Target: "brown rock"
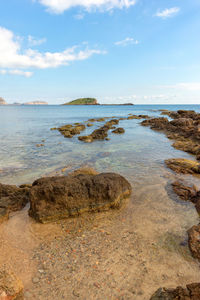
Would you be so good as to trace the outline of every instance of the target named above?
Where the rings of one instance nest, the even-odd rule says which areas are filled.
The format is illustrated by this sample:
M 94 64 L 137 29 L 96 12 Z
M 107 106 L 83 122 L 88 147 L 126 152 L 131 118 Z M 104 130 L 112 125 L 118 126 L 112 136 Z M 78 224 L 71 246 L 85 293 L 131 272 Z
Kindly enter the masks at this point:
M 193 257 L 199 259 L 200 261 L 200 224 L 196 226 L 194 226 L 188 230 L 188 241 L 189 247 Z
M 200 174 L 200 165 L 198 162 L 186 159 L 176 158 L 178 159 L 171 159 L 165 160 L 165 162 L 167 166 L 168 167 L 174 171 L 178 173 L 189 174 Z
M 15 211 L 20 210 L 28 203 L 29 199 L 29 194 L 30 188 L 19 188 L 16 186 L 12 185 L 8 185 L 0 184 L 0 207 L 8 209 L 8 211 Z
M 124 128 L 120 128 L 122 127 L 118 128 L 112 131 L 112 133 L 118 134 L 122 134 L 125 133 L 125 132 Z
M 115 173 L 104 173 L 96 175 L 88 175 L 82 174 L 75 176 L 42 178 L 34 182 L 30 194 L 30 206 L 29 215 L 36 219 L 38 221 L 44 223 L 54 221 L 72 216 L 76 216 L 87 211 L 98 211 L 113 208 L 118 208 L 121 204 L 124 198 L 130 197 L 131 191 L 131 186 L 125 178 Z
M 174 289 L 160 288 L 156 291 L 150 299 L 151 300 L 194 300 L 199 300 L 200 298 L 200 283 L 194 283 L 186 285 L 186 288 L 178 287 Z
M 23 294 L 23 288 L 24 288 L 22 283 L 21 280 L 18 279 L 15 274 L 10 271 L 7 271 L 5 267 L 6 266 L 0 266 L 0 299 L 7 300 L 22 300 L 24 299 Z
M 194 203 L 196 203 L 197 202 L 198 194 L 197 188 L 195 186 L 191 187 L 186 186 L 182 183 L 178 181 L 176 181 L 172 183 L 172 186 L 174 191 L 181 199 L 186 201 L 188 200 Z

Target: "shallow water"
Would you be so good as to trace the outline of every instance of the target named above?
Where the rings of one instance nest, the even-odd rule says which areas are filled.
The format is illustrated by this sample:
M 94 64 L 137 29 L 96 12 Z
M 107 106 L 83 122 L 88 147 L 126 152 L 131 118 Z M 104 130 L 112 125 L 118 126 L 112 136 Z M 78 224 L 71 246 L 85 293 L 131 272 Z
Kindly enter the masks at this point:
M 0 107 L 0 171 L 0 179 L 1 183 L 19 184 L 32 181 L 41 176 L 52 174 L 66 166 L 65 173 L 72 169 L 85 165 L 92 166 L 100 172 L 117 172 L 125 176 L 133 186 L 133 194 L 131 200 L 119 211 L 114 211 L 62 221 L 61 224 L 49 224 L 45 225 L 37 224 L 27 216 L 27 208 L 20 212 L 15 213 L 9 220 L 0 226 L 0 263 L 7 262 L 23 281 L 25 285 L 25 291 L 31 291 L 30 299 L 77 299 L 77 293 L 80 299 L 148 299 L 153 292 L 161 286 L 175 286 L 198 281 L 200 277 L 199 263 L 192 258 L 187 245 L 187 230 L 200 220 L 193 205 L 179 200 L 172 192 L 169 184 L 176 176 L 164 166 L 164 159 L 177 157 L 193 158 L 188 154 L 171 147 L 171 141 L 161 134 L 139 125 L 140 120 L 126 120 L 120 122 L 120 126 L 124 127 L 126 131 L 124 135 L 118 135 L 110 134 L 111 140 L 84 144 L 75 137 L 67 140 L 56 131 L 50 131 L 50 128 L 69 123 L 84 121 L 92 117 L 119 116 L 126 116 L 130 113 L 137 114 L 160 115 L 155 109 L 193 109 L 200 111 L 199 106 L 178 107 L 174 106 L 131 106 L 64 107 L 60 106 L 38 107 L 13 107 Z M 36 285 L 32 283 L 32 277 L 38 276 L 38 268 L 43 268 L 46 261 L 46 272 L 44 276 L 40 276 L 40 282 Z M 200 185 L 199 177 L 183 176 L 189 181 L 195 181 L 195 184 Z M 70 278 L 70 284 L 63 284 L 63 277 Z M 44 139 L 45 146 L 40 148 L 35 147 Z M 78 252 L 75 263 L 72 248 Z M 54 264 L 49 259 L 49 252 L 53 258 Z M 98 259 L 97 269 L 92 268 Z M 70 265 L 70 268 L 63 269 L 63 265 Z M 51 275 L 52 279 L 50 287 L 48 281 Z M 65 253 L 67 248 L 68 255 L 67 259 Z M 80 242 L 83 247 L 80 251 Z

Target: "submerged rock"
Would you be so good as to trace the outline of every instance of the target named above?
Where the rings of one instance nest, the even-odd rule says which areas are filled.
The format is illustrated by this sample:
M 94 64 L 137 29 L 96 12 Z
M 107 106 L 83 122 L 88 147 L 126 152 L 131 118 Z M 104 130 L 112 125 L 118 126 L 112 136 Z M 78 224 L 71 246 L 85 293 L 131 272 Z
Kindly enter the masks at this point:
M 153 295 L 150 299 L 151 300 L 194 300 L 199 300 L 200 298 L 200 283 L 194 283 L 186 285 L 186 288 L 180 287 L 174 288 L 176 289 L 163 288 L 159 288 Z
M 131 192 L 131 186 L 125 178 L 115 173 L 104 173 L 96 175 L 90 175 L 80 174 L 76 176 L 42 178 L 34 182 L 30 194 L 30 206 L 29 215 L 38 221 L 44 223 L 54 221 L 72 216 L 77 216 L 88 211 L 94 212 L 95 211 L 99 211 L 111 208 L 118 208 L 124 199 L 130 196 Z
M 174 171 L 178 173 L 189 174 L 200 174 L 200 165 L 198 162 L 186 159 L 177 158 L 175 159 L 169 159 L 165 160 L 165 162 L 167 166 L 168 167 Z
M 196 226 L 194 226 L 188 230 L 188 241 L 189 247 L 193 257 L 198 259 L 199 261 L 200 259 L 200 224 Z
M 23 290 L 24 288 L 21 280 L 17 278 L 15 274 L 10 271 L 7 271 L 5 267 L 6 266 L 0 266 L 0 299 L 5 300 L 22 300 L 24 299 L 23 294 Z
M 85 131 L 86 126 L 84 124 L 76 123 L 74 125 L 68 124 L 58 128 L 58 129 L 63 136 L 67 138 L 71 138 L 75 135 L 76 135 L 80 134 L 84 129 Z
M 195 186 L 189 187 L 190 186 L 185 186 L 182 182 L 176 181 L 172 183 L 172 186 L 175 193 L 183 200 L 188 201 L 188 200 L 194 203 L 196 203 L 197 202 L 198 194 L 197 188 Z

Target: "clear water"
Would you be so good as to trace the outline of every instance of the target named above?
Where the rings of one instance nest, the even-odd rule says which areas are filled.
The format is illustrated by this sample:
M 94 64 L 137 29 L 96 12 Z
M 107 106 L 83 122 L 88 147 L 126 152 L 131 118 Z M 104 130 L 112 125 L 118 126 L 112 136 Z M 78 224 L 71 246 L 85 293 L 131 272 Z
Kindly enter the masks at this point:
M 100 172 L 112 171 L 124 175 L 130 182 L 134 190 L 130 200 L 122 210 L 93 215 L 93 222 L 87 221 L 87 217 L 63 220 L 63 228 L 58 224 L 38 224 L 27 215 L 28 207 L 21 211 L 13 214 L 8 221 L 0 225 L 0 263 L 6 263 L 22 280 L 26 291 L 31 291 L 32 296 L 27 299 L 49 300 L 58 299 L 76 299 L 72 292 L 74 286 L 81 290 L 82 299 L 118 299 L 120 295 L 119 289 L 124 290 L 125 295 L 123 299 L 147 300 L 160 286 L 173 287 L 199 281 L 200 270 L 198 262 L 192 258 L 187 245 L 187 230 L 200 221 L 193 204 L 179 200 L 171 191 L 170 182 L 178 177 L 165 167 L 164 160 L 168 158 L 178 157 L 194 159 L 191 155 L 173 148 L 170 141 L 162 134 L 140 125 L 141 120 L 125 120 L 120 122 L 120 126 L 124 127 L 126 131 L 124 135 L 118 135 L 110 134 L 111 141 L 100 141 L 89 144 L 82 143 L 75 137 L 71 139 L 66 139 L 57 131 L 51 131 L 50 128 L 60 126 L 68 123 L 83 122 L 90 118 L 99 117 L 126 116 L 130 113 L 137 114 L 147 114 L 153 116 L 160 116 L 158 109 L 176 110 L 181 109 L 193 109 L 200 112 L 200 106 L 186 106 L 18 106 L 0 106 L 0 182 L 11 184 L 29 183 L 42 176 L 54 174 L 61 174 L 60 170 L 65 167 L 65 172 L 85 165 L 92 166 Z M 68 236 L 65 229 L 84 233 L 81 238 L 83 243 L 83 255 L 77 258 L 82 272 L 77 272 L 72 276 L 63 266 L 67 263 L 65 254 L 68 243 Z M 34 251 L 42 257 L 51 253 L 57 253 L 56 263 L 52 270 L 50 266 L 46 268 L 47 276 L 54 274 L 55 280 L 51 287 L 44 280 L 38 287 L 32 283 L 32 278 L 38 275 L 37 271 L 39 267 L 36 260 L 33 256 Z M 99 272 L 93 273 L 93 266 L 96 262 L 94 254 L 87 256 L 95 250 L 102 254 L 102 263 L 98 264 Z M 80 236 L 76 235 L 70 238 L 70 249 L 75 249 L 80 246 Z M 200 178 L 191 176 L 184 176 L 184 178 L 200 186 Z M 62 279 L 66 276 L 70 276 L 70 284 L 63 284 Z M 98 290 L 93 286 L 93 282 L 100 282 L 103 286 Z M 43 240 L 49 245 L 49 250 L 39 246 Z M 41 143 L 44 138 L 45 147 L 37 148 L 36 144 Z M 87 129 L 88 133 L 101 124 L 96 122 L 94 127 Z M 76 261 L 71 257 L 70 264 L 76 268 Z M 102 232 L 108 232 L 110 236 L 102 238 Z M 107 267 L 112 275 L 106 276 Z M 114 281 L 118 289 L 111 288 Z M 125 275 L 119 276 L 122 269 Z M 57 242 L 59 236 L 62 242 Z M 87 285 L 92 282 L 89 289 Z M 105 246 L 108 241 L 110 246 Z
M 137 114 L 147 114 L 151 116 L 159 116 L 161 113 L 154 111 L 158 109 L 168 109 L 172 110 L 183 109 L 194 109 L 200 112 L 200 106 L 154 106 L 136 105 L 134 106 L 0 106 L 0 182 L 5 183 L 14 184 L 29 183 L 39 177 L 49 174 L 62 167 L 75 168 L 85 164 L 93 165 L 100 171 L 116 171 L 125 174 L 130 174 L 137 173 L 137 177 L 146 175 L 149 170 L 159 171 L 164 159 L 171 157 L 175 157 L 180 155 L 179 151 L 173 149 L 170 145 L 169 141 L 161 134 L 152 131 L 139 125 L 140 120 L 126 120 L 120 122 L 120 126 L 124 127 L 127 132 L 123 135 L 118 136 L 110 133 L 111 141 L 101 141 L 90 144 L 86 144 L 80 141 L 75 137 L 71 139 L 66 139 L 57 131 L 51 131 L 50 128 L 59 126 L 70 123 L 87 121 L 89 118 L 98 117 L 126 116 L 130 113 Z M 38 148 L 36 144 L 44 143 L 41 141 L 45 139 L 45 146 Z M 94 126 L 84 132 L 84 135 L 94 130 Z M 95 123 L 95 127 L 100 126 L 102 123 Z M 188 154 L 180 154 L 185 157 Z

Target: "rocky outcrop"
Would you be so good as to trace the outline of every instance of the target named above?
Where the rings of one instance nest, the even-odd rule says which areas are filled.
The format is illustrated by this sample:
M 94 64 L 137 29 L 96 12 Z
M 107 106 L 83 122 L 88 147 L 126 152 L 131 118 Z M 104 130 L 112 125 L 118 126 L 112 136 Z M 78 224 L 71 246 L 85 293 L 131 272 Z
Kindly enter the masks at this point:
M 117 134 L 121 134 L 125 133 L 125 132 L 124 128 L 119 127 L 119 128 L 116 129 L 111 132 Z
M 20 210 L 28 203 L 29 199 L 29 194 L 30 188 L 26 187 L 20 188 L 16 186 L 12 185 L 10 185 L 0 184 L 0 208 L 4 208 L 8 210 L 9 211 L 15 211 Z
M 10 271 L 7 271 L 5 266 L 0 266 L 0 299 L 5 300 L 22 300 L 24 299 L 23 294 L 23 290 L 24 288 L 21 280 L 17 278 L 15 274 Z
M 125 178 L 115 173 L 101 173 L 103 174 L 93 175 L 80 174 L 76 176 L 70 176 L 42 178 L 34 182 L 30 192 L 30 206 L 29 215 L 38 221 L 44 223 L 54 221 L 72 216 L 78 216 L 78 215 L 88 211 L 94 212 L 111 208 L 118 208 L 124 199 L 130 196 L 131 192 L 131 186 Z
M 198 162 L 186 159 L 176 158 L 178 159 L 171 159 L 165 160 L 166 165 L 175 172 L 177 173 L 190 174 L 200 174 L 200 165 Z
M 200 259 L 200 224 L 196 226 L 194 226 L 188 230 L 188 241 L 189 247 L 193 257 L 198 259 L 199 261 Z
M 173 146 L 177 149 L 182 150 L 190 153 L 196 155 L 197 159 L 200 159 L 200 114 L 193 111 L 178 110 L 177 112 L 164 111 L 162 114 L 165 114 L 174 119 L 170 121 L 166 118 L 160 117 L 162 118 L 155 118 L 143 121 L 140 125 L 146 126 L 150 126 L 151 129 L 163 131 L 167 136 L 168 138 L 176 140 Z
M 62 104 L 65 105 L 98 105 L 97 99 L 93 98 L 80 98 L 75 100 Z
M 0 105 L 7 105 L 6 101 L 2 98 L 0 96 Z
M 70 125 L 65 125 L 61 127 L 58 128 L 59 132 L 65 137 L 67 138 L 71 138 L 76 135 L 80 134 L 84 129 L 85 131 L 86 126 L 82 124 L 76 124 L 72 125 L 68 124 Z
M 187 285 L 186 288 L 180 287 L 174 288 L 176 289 L 159 288 L 153 295 L 150 299 L 151 300 L 179 300 L 199 300 L 200 298 L 200 283 L 193 283 Z

